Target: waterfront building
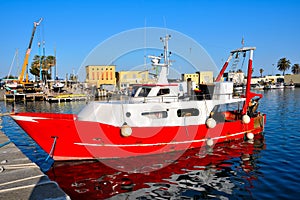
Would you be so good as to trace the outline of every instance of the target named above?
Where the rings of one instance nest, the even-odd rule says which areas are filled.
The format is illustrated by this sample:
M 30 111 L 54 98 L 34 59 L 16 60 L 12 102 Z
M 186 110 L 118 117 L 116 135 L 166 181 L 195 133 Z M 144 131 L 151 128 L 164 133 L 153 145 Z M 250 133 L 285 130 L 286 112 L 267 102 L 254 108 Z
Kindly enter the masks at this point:
M 285 76 L 279 75 L 275 76 L 271 75 L 272 76 L 257 77 L 258 78 L 252 77 L 251 82 L 251 84 L 254 84 L 262 82 L 269 83 L 269 82 L 273 83 L 280 82 L 285 79 Z
M 86 66 L 86 82 L 90 85 L 96 85 L 94 86 L 99 87 L 102 85 L 111 85 L 116 86 L 116 66 L 114 65 L 90 65 Z
M 284 78 L 284 82 L 287 83 L 293 82 L 296 86 L 297 87 L 299 87 L 300 85 L 300 74 L 291 74 L 289 75 L 285 75 Z
M 117 84 L 120 89 L 122 89 L 134 84 L 142 84 L 149 83 L 149 71 L 121 71 L 116 73 L 117 80 Z
M 211 71 L 205 71 L 201 72 L 197 72 L 192 74 L 182 74 L 182 81 L 186 82 L 189 79 L 197 85 L 200 83 L 201 84 L 206 84 L 213 83 L 213 72 Z

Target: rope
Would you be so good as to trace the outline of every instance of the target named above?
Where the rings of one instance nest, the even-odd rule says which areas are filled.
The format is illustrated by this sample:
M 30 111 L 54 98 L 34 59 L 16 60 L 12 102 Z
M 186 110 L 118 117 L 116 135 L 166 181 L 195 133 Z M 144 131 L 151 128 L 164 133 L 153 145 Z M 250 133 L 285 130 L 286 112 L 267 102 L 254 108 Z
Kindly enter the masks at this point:
M 32 163 L 25 163 L 27 164 L 23 164 L 7 165 L 2 165 L 0 166 L 4 169 L 16 169 L 31 168 L 39 168 L 36 164 Z
M 9 139 L 8 141 L 1 144 L 0 143 L 0 148 L 4 147 L 5 146 L 11 142 Z
M 7 115 L 15 114 L 13 112 L 9 113 L 8 112 L 6 113 L 0 113 L 0 117 L 5 116 L 9 116 Z
M 189 135 L 186 123 L 186 115 L 184 115 L 184 125 L 187 137 L 189 137 Z
M 1 193 L 13 191 L 23 189 L 39 186 L 44 185 L 51 183 L 58 185 L 54 182 L 49 180 L 50 181 L 46 181 L 41 183 L 32 184 L 23 186 L 14 187 L 5 189 L 1 189 L 0 192 Z M 46 176 L 43 174 L 44 175 L 39 175 L 35 176 L 22 179 L 8 182 L 1 184 L 0 185 L 1 186 L 10 184 L 19 182 L 38 178 Z
M 244 52 L 243 57 L 242 66 L 241 64 L 241 69 L 243 69 L 244 62 L 246 57 L 246 52 Z
M 1 186 L 7 185 L 19 182 L 26 181 L 32 179 L 39 178 L 45 176 L 44 174 L 40 175 L 39 175 L 26 178 L 20 179 L 13 181 L 2 183 L 0 185 Z
M 206 113 L 206 115 L 210 116 L 209 115 L 208 106 L 207 105 L 206 98 L 204 98 L 205 107 Z
M 49 154 L 45 160 L 45 161 L 49 161 L 47 160 L 51 157 L 53 157 L 53 153 L 56 145 L 56 141 L 58 137 L 56 136 L 52 137 L 54 138 L 54 142 L 53 143 Z

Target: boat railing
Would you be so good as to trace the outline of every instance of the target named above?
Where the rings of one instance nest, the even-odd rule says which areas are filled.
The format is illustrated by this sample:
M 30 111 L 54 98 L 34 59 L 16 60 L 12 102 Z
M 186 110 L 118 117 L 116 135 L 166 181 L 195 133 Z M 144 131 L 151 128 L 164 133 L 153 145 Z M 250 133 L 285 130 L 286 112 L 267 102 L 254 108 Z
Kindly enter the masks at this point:
M 149 103 L 153 103 L 153 102 L 157 103 L 161 103 L 176 102 L 179 100 L 178 96 L 156 96 L 152 97 L 132 97 L 131 100 L 133 102 Z

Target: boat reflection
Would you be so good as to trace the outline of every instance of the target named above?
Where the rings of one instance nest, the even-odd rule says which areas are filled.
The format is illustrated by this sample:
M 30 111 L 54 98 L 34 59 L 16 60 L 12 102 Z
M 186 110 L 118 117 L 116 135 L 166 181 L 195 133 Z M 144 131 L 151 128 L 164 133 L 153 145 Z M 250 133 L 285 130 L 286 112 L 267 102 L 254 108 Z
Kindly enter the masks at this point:
M 138 158 L 116 159 L 103 162 L 97 161 L 56 162 L 47 174 L 49 178 L 57 182 L 64 191 L 73 199 L 104 199 L 108 198 L 117 199 L 186 199 L 213 198 L 230 198 L 232 194 L 239 194 L 251 198 L 252 181 L 257 179 L 259 175 L 257 164 L 256 165 L 260 150 L 265 149 L 264 138 L 260 137 L 251 142 L 246 142 L 239 140 L 218 144 L 212 149 L 191 149 L 185 152 L 175 161 L 168 159 L 169 154 L 158 155 L 146 157 L 142 160 Z

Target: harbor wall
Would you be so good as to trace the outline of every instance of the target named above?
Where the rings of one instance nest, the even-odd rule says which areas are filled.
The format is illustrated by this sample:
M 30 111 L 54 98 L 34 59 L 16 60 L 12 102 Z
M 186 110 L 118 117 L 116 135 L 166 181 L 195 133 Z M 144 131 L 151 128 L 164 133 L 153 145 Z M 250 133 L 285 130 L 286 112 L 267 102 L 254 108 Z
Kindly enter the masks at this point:
M 5 90 L 6 89 L 0 89 L 0 101 L 3 101 L 4 100 Z

